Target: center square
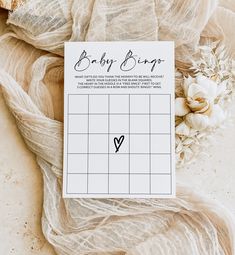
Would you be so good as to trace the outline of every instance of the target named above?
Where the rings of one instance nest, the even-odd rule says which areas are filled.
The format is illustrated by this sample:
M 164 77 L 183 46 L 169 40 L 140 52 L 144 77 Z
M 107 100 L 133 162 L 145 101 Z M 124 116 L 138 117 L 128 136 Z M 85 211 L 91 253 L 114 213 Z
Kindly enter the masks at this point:
M 129 153 L 129 135 L 127 134 L 118 133 L 114 134 L 109 134 L 109 153 L 112 154 L 118 154 Z

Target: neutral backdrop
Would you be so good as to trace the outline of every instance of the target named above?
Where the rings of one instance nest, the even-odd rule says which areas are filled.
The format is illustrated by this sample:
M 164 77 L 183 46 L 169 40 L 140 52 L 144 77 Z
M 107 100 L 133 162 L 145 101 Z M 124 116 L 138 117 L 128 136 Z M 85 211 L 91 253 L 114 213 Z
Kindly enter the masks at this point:
M 42 254 L 44 255 L 55 254 L 53 250 L 44 238 L 41 229 L 41 221 L 43 186 L 42 177 L 39 168 L 36 163 L 34 154 L 29 151 L 26 146 L 17 129 L 14 119 L 8 110 L 0 90 L 0 218 L 1 222 L 0 227 L 0 254 L 8 255 L 12 254 L 19 255 Z M 213 136 L 213 144 L 208 151 L 208 155 L 201 155 L 195 163 L 183 169 L 177 170 L 176 175 L 177 181 L 188 185 L 224 205 L 235 215 L 235 126 L 233 123 L 235 119 L 235 114 L 233 113 L 227 127 Z

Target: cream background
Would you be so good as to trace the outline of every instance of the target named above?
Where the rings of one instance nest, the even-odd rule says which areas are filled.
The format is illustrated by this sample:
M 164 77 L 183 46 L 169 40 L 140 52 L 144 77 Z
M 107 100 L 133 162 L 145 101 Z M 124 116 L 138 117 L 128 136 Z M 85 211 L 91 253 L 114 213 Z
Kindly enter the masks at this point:
M 41 254 L 46 255 L 55 254 L 49 244 L 47 244 L 41 231 L 40 222 L 42 207 L 42 190 L 43 184 L 39 168 L 36 163 L 34 155 L 28 150 L 16 127 L 14 119 L 11 115 L 6 106 L 1 93 L 0 94 L 0 192 L 0 217 L 1 221 L 0 230 L 0 254 L 8 255 L 12 254 L 19 255 Z M 213 199 L 216 199 L 229 209 L 235 215 L 235 162 L 234 158 L 235 152 L 235 125 L 230 125 L 224 131 L 214 136 L 214 143 L 208 151 L 208 156 L 202 156 L 191 166 L 177 171 L 177 181 L 185 183 L 189 186 L 206 194 Z M 232 118 L 235 119 L 235 113 Z

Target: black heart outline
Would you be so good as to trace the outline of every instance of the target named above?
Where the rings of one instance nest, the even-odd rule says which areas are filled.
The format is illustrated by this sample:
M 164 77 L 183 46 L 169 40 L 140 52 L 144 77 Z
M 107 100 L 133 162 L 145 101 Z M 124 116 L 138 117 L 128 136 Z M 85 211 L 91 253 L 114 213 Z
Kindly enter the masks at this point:
M 120 147 L 124 140 L 124 135 L 121 135 L 119 138 L 119 140 L 116 136 L 114 139 L 114 144 L 116 149 L 115 153 L 117 153 L 118 152 Z

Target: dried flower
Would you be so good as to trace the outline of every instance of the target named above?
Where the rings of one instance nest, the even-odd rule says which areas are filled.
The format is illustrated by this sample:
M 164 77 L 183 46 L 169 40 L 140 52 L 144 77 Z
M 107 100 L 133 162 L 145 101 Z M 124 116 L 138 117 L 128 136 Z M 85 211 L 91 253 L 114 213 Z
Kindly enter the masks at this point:
M 183 87 L 185 98 L 181 97 L 176 98 L 175 101 L 176 116 L 185 116 L 185 124 L 192 128 L 196 130 L 202 130 L 206 128 L 211 126 L 211 127 L 219 125 L 224 119 L 224 115 L 222 110 L 219 105 L 215 105 L 215 100 L 217 96 L 217 85 L 215 82 L 201 74 L 200 74 L 194 78 L 190 76 L 184 80 Z M 175 133 L 179 134 L 177 129 Z M 216 115 L 217 111 L 220 114 Z M 179 132 L 182 132 L 181 128 Z
M 233 61 L 227 56 L 225 47 L 218 42 L 208 42 L 204 45 L 198 47 L 200 53 L 193 57 L 192 66 L 188 71 L 184 68 L 181 72 L 181 65 L 176 71 L 175 111 L 176 139 L 176 158 L 178 166 L 192 161 L 201 150 L 208 144 L 208 139 L 217 127 L 221 125 L 225 118 L 228 105 L 234 93 L 235 83 L 235 62 Z M 192 70 L 194 71 L 195 75 L 192 75 Z

